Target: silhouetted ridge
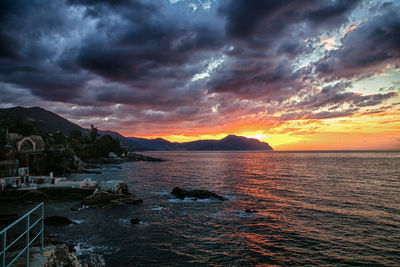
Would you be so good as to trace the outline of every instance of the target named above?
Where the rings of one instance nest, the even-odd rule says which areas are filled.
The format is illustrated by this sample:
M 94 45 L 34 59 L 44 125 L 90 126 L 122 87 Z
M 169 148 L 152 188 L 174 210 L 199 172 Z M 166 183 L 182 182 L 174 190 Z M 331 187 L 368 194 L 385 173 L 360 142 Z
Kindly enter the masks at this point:
M 243 137 L 241 136 L 229 135 L 220 140 L 201 140 L 181 143 L 173 142 L 160 138 L 150 139 L 131 137 L 125 137 L 118 133 L 119 132 L 98 130 L 99 135 L 109 135 L 114 138 L 118 138 L 123 146 L 130 148 L 134 150 L 161 151 L 179 150 L 194 151 L 232 150 L 273 150 L 269 144 L 256 139 Z M 39 128 L 47 132 L 52 133 L 59 131 L 66 135 L 75 130 L 83 132 L 87 132 L 89 130 L 79 126 L 56 114 L 39 107 L 25 108 L 20 106 L 6 109 L 0 109 L 0 113 L 10 117 L 21 118 L 33 123 Z
M 76 130 L 79 131 L 84 131 L 84 128 L 81 127 L 56 114 L 39 107 L 26 108 L 18 106 L 12 108 L 4 109 L 0 109 L 0 112 L 9 116 L 17 118 L 21 118 L 34 124 L 41 129 L 47 132 L 52 133 L 59 131 L 67 135 L 72 131 Z
M 207 150 L 211 151 L 216 150 L 273 150 L 268 143 L 262 142 L 256 139 L 248 138 L 240 136 L 230 135 L 220 140 L 201 140 L 190 142 L 182 143 L 178 145 L 179 150 L 188 150 L 192 151 L 197 150 Z

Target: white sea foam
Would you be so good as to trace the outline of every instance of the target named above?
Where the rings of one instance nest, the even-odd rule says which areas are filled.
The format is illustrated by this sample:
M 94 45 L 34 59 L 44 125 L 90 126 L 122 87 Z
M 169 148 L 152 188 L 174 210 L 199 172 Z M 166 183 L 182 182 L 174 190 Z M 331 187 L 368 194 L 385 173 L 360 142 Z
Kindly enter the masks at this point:
M 153 211 L 160 211 L 164 209 L 164 207 L 155 207 L 150 209 Z
M 223 197 L 227 200 L 225 201 L 231 201 L 241 199 L 239 197 L 235 196 L 225 196 Z
M 76 224 L 81 224 L 86 220 L 80 219 L 72 219 L 71 221 L 75 223 Z
M 243 212 L 238 212 L 233 214 L 236 216 L 242 218 L 265 218 L 269 217 L 268 215 L 260 213 L 250 212 L 249 213 Z
M 147 222 L 139 221 L 139 223 L 137 224 L 133 224 L 129 221 L 131 221 L 131 219 L 125 218 L 122 218 L 114 220 L 119 224 L 125 227 L 138 226 L 141 228 L 147 227 L 150 224 Z
M 170 195 L 170 191 L 166 190 L 163 191 L 155 193 L 158 195 Z
M 213 213 L 209 216 L 211 217 L 216 218 L 221 218 L 226 217 L 227 213 L 226 215 L 226 212 L 219 211 L 215 213 Z
M 252 218 L 254 214 L 255 213 L 238 212 L 240 213 L 234 213 L 235 216 L 242 218 Z
M 130 219 L 124 218 L 119 218 L 121 219 L 116 219 L 115 221 L 120 224 L 125 225 L 130 224 Z
M 169 199 L 168 201 L 172 203 L 208 203 L 219 202 L 221 201 L 213 198 L 200 199 L 188 197 L 187 197 L 182 200 L 183 199 L 173 198 Z
M 77 244 L 79 245 L 74 246 L 74 248 L 76 252 L 77 255 L 86 255 L 92 253 L 94 251 L 94 247 L 90 247 L 86 248 L 83 244 L 79 243 Z
M 89 206 L 86 206 L 84 205 L 80 208 L 78 208 L 78 211 L 89 208 Z

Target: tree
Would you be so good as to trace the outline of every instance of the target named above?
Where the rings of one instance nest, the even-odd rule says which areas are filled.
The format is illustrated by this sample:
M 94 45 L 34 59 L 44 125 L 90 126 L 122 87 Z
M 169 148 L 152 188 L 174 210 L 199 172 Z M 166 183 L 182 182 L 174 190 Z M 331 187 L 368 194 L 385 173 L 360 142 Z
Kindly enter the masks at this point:
M 70 141 L 72 139 L 82 140 L 82 132 L 77 130 L 74 130 L 70 132 L 69 137 Z
M 36 126 L 29 122 L 21 118 L 17 118 L 14 122 L 10 127 L 9 132 L 12 132 L 20 134 L 23 136 L 37 135 L 41 135 L 42 133 Z
M 57 131 L 59 132 L 54 133 L 53 136 L 54 140 L 56 144 L 60 144 L 64 145 L 66 143 L 66 139 L 65 135 L 61 132 Z
M 95 143 L 97 139 L 98 135 L 98 130 L 96 126 L 95 128 L 92 124 L 91 127 L 91 129 L 89 133 L 89 134 L 91 138 L 91 142 Z
M 96 157 L 106 157 L 111 152 L 113 152 L 118 155 L 122 152 L 118 138 L 113 139 L 110 135 L 106 135 L 102 137 L 101 137 L 97 143 L 96 148 L 96 154 L 95 152 Z

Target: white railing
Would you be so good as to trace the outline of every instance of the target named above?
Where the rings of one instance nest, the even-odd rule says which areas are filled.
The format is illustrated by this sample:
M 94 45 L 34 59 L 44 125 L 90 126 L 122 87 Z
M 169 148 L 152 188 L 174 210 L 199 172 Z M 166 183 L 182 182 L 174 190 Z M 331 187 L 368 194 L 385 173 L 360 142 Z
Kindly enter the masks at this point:
M 42 202 L 24 215 L 8 226 L 1 231 L 0 234 L 2 242 L 0 254 L 1 258 L 0 266 L 4 267 L 8 267 L 12 265 L 25 251 L 26 254 L 26 266 L 29 266 L 29 248 L 34 242 L 34 241 L 40 237 L 40 246 L 43 251 L 44 239 L 44 203 Z M 7 244 L 7 231 L 11 229 L 24 219 L 26 219 L 26 224 L 25 231 L 21 234 L 13 241 Z M 23 236 L 26 236 L 26 244 L 22 250 L 14 257 L 7 262 L 6 254 L 8 249 L 17 243 Z M 36 234 L 34 238 L 30 239 L 30 232 L 38 223 L 40 226 L 40 231 Z M 39 219 L 32 223 L 30 222 L 31 218 L 30 218 L 33 213 L 40 209 L 40 213 Z

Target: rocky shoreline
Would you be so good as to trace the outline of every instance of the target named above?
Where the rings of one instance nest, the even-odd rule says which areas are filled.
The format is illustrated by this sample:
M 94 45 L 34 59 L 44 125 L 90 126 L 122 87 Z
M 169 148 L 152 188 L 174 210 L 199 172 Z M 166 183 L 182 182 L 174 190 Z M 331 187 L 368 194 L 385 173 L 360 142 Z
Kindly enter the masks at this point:
M 127 184 L 121 181 L 110 181 L 106 184 L 113 186 L 102 188 L 99 184 L 94 188 L 87 189 L 77 188 L 40 188 L 37 190 L 31 190 L 27 192 L 21 192 L 24 190 L 10 190 L 0 194 L 0 199 L 4 199 L 20 201 L 41 201 L 45 200 L 58 201 L 80 200 L 79 204 L 71 207 L 71 211 L 77 211 L 83 208 L 90 208 L 94 209 L 123 204 L 126 205 L 136 205 L 142 203 L 143 200 L 130 193 Z M 39 258 L 46 256 L 47 259 L 45 264 L 40 266 L 74 266 L 101 267 L 105 266 L 105 262 L 102 256 L 80 246 L 80 244 L 66 244 L 62 241 L 56 240 L 51 240 L 52 236 L 45 233 L 45 244 L 46 248 L 45 252 L 36 251 Z M 190 198 L 191 200 L 204 199 L 214 199 L 220 201 L 227 200 L 224 197 L 212 192 L 205 190 L 186 190 L 176 187 L 169 193 L 178 199 Z M 45 226 L 56 227 L 63 227 L 77 223 L 70 219 L 56 214 L 51 216 L 45 217 L 44 222 Z M 0 223 L 7 224 L 18 218 L 18 214 L 9 214 L 6 216 L 0 216 Z M 129 222 L 134 225 L 142 223 L 140 219 L 136 217 L 132 217 Z M 246 210 L 246 212 L 257 212 L 253 210 Z M 80 252 L 85 251 L 85 253 Z
M 81 173 L 92 174 L 102 174 L 101 169 L 104 169 L 100 164 L 120 164 L 126 162 L 135 162 L 139 161 L 156 162 L 162 162 L 167 161 L 166 159 L 147 156 L 137 153 L 130 152 L 124 157 L 107 157 L 93 158 L 89 159 L 84 162 L 77 158 L 77 163 L 76 170 L 72 170 L 71 173 L 77 174 Z
M 100 167 L 96 164 L 118 164 L 126 162 L 142 161 L 155 162 L 162 162 L 166 161 L 166 159 L 151 157 L 152 156 L 147 156 L 137 153 L 130 152 L 124 157 L 102 157 L 94 159 L 88 159 L 86 164 L 84 165 L 88 167 L 87 169 L 92 169 L 90 167 L 94 167 L 93 170 L 94 169 Z

